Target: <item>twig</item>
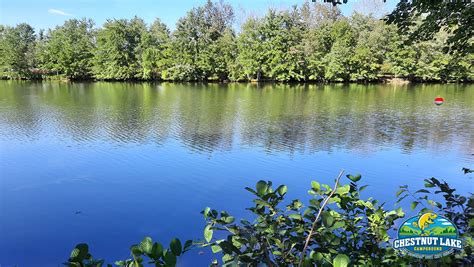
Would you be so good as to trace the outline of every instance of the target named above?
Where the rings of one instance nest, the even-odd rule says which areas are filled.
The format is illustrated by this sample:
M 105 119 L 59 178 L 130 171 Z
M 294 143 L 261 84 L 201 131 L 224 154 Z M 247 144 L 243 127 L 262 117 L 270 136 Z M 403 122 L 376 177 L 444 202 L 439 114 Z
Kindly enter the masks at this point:
M 336 180 L 335 185 L 333 189 L 326 199 L 323 202 L 313 223 L 309 233 L 306 239 L 304 247 L 302 251 L 301 258 L 298 266 L 301 267 L 304 259 L 306 250 L 309 244 L 309 242 L 312 236 L 316 226 L 318 220 L 324 208 L 327 204 L 329 200 L 333 195 L 336 192 L 339 181 L 342 176 L 345 170 L 341 170 Z

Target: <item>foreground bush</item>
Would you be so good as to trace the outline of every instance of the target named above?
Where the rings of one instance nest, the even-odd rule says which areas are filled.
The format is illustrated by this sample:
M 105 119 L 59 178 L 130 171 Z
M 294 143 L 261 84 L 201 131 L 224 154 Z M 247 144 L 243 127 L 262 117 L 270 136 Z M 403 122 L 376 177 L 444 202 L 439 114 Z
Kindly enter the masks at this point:
M 248 208 L 256 217 L 252 222 L 243 219 L 237 224 L 234 217 L 223 211 L 219 212 L 208 207 L 202 213 L 206 221 L 203 241 L 186 241 L 183 246 L 180 240 L 174 238 L 167 249 L 161 243 L 153 243 L 151 237 L 146 237 L 141 243 L 132 246 L 129 259 L 114 262 L 119 266 L 143 266 L 148 263 L 157 266 L 176 266 L 177 258 L 194 246 L 205 247 L 210 246 L 214 254 L 222 256 L 220 260 L 214 260 L 210 265 L 239 266 L 382 266 L 388 265 L 401 266 L 439 264 L 457 266 L 470 266 L 474 261 L 472 253 L 473 242 L 472 237 L 474 222 L 474 199 L 471 192 L 468 197 L 457 194 L 449 185 L 434 178 L 425 179 L 425 188 L 413 192 L 406 186 L 401 186 L 397 193 L 398 203 L 407 198 L 412 198 L 411 209 L 423 207 L 420 212 L 433 211 L 449 219 L 458 226 L 460 237 L 465 240 L 463 250 L 435 261 L 425 261 L 400 254 L 392 248 L 389 242 L 391 236 L 395 237 L 398 224 L 405 215 L 402 209 L 386 210 L 383 203 L 371 198 L 361 200 L 360 193 L 368 186 L 359 184 L 361 176 L 347 175 L 349 184 L 340 184 L 341 172 L 333 187 L 313 181 L 308 192 L 312 197 L 306 206 L 299 200 L 293 200 L 283 207 L 288 188 L 284 184 L 274 188 L 271 181 L 259 181 L 254 188 L 244 188 L 254 196 L 252 207 Z M 65 265 L 72 266 L 102 266 L 105 260 L 96 260 L 90 255 L 86 244 L 78 244 Z M 223 239 L 214 239 L 214 232 L 224 232 L 217 236 L 228 236 Z

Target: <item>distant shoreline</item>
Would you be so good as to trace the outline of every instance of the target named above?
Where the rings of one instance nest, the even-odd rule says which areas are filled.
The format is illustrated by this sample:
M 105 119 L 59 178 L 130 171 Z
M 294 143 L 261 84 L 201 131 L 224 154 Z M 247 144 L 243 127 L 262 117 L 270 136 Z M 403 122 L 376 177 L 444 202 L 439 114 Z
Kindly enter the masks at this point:
M 393 77 L 385 77 L 375 80 L 345 81 L 320 81 L 316 80 L 300 81 L 280 81 L 268 79 L 256 80 L 243 80 L 239 81 L 221 80 L 174 80 L 152 79 L 147 80 L 133 79 L 124 80 L 112 79 L 96 79 L 92 78 L 86 79 L 68 79 L 63 77 L 59 78 L 54 77 L 54 78 L 49 77 L 45 78 L 27 78 L 23 77 L 19 78 L 0 77 L 0 80 L 9 81 L 38 81 L 75 82 L 92 82 L 90 83 L 101 82 L 125 83 L 158 82 L 181 83 L 203 83 L 226 84 L 237 84 L 241 83 L 262 84 L 272 84 L 270 83 L 279 84 L 392 84 L 396 85 L 413 84 L 470 84 L 474 83 L 474 80 L 461 80 L 463 81 L 455 80 L 450 81 L 448 80 L 425 80 L 413 78 L 413 79 Z

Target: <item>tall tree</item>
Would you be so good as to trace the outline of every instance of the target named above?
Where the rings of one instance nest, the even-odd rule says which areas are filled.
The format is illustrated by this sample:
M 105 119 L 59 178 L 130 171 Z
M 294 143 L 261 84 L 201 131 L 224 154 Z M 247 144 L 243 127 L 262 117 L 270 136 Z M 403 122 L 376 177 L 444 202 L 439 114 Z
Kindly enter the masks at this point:
M 34 66 L 35 60 L 35 36 L 34 29 L 29 25 L 25 23 L 21 23 L 14 27 L 2 26 L 0 30 L 0 65 L 3 71 L 17 73 L 23 77 L 27 77 L 31 74 L 31 70 Z
M 326 67 L 325 70 L 325 79 L 331 81 L 347 81 L 350 79 L 351 69 L 350 62 L 353 55 L 356 38 L 356 36 L 348 20 L 346 19 L 342 19 L 332 24 L 330 35 L 333 41 L 330 52 L 325 56 Z
M 93 52 L 95 48 L 95 35 L 94 24 L 92 20 L 82 19 L 83 20 L 72 19 L 67 21 L 61 26 L 56 27 L 53 31 L 49 32 L 44 42 L 40 37 L 41 43 L 39 53 L 40 65 L 43 69 L 56 71 L 66 75 L 69 79 L 91 78 Z
M 430 40 L 436 37 L 436 34 L 441 31 L 446 31 L 449 35 L 443 50 L 454 53 L 467 54 L 473 53 L 474 45 L 472 38 L 474 31 L 474 5 L 472 1 L 466 0 L 453 1 L 437 0 L 401 0 L 397 5 L 395 9 L 388 15 L 387 20 L 389 23 L 393 23 L 397 25 L 401 33 L 408 34 L 407 43 Z M 335 6 L 339 4 L 346 4 L 348 0 L 323 0 L 323 2 L 331 3 Z
M 337 6 L 331 6 L 318 3 L 313 3 L 305 2 L 301 8 L 301 15 L 305 24 L 305 32 L 302 39 L 302 43 L 304 48 L 304 57 L 306 61 L 305 74 L 308 80 L 324 81 L 326 69 L 327 68 L 326 55 L 330 52 L 335 39 L 332 33 L 333 25 L 335 23 L 343 18 L 341 11 Z
M 409 43 L 434 39 L 439 32 L 447 32 L 448 36 L 444 46 L 444 50 L 454 53 L 474 53 L 473 37 L 474 33 L 474 2 L 461 0 L 457 1 L 431 0 L 423 0 L 409 1 L 405 0 L 398 3 L 396 7 L 389 15 L 387 19 L 388 23 L 395 23 L 401 32 L 409 34 Z
M 152 24 L 148 31 L 143 32 L 141 40 L 142 53 L 141 58 L 141 62 L 142 72 L 141 79 L 162 79 L 162 74 L 165 69 L 170 66 L 171 55 L 170 54 L 170 32 L 166 25 L 157 18 Z
M 305 1 L 300 9 L 301 17 L 307 29 L 311 29 L 318 28 L 324 25 L 330 24 L 335 22 L 343 17 L 341 10 L 336 6 L 332 6 L 314 2 L 312 3 Z
M 169 69 L 169 76 L 174 79 L 195 80 L 202 80 L 214 77 L 218 75 L 215 59 L 219 52 L 214 46 L 228 29 L 230 29 L 234 16 L 233 10 L 231 6 L 222 2 L 213 2 L 209 0 L 204 6 L 194 8 L 188 12 L 186 16 L 178 20 L 172 39 L 174 50 L 175 65 Z
M 97 36 L 97 47 L 95 51 L 93 71 L 95 77 L 99 79 L 120 80 L 140 79 L 143 75 L 142 65 L 140 65 L 143 51 L 143 46 L 141 40 L 143 36 L 147 31 L 146 26 L 142 19 L 136 17 L 130 20 L 123 19 L 107 20 L 102 29 L 99 30 Z
M 371 16 L 365 16 L 356 12 L 350 19 L 352 27 L 357 36 L 356 39 L 356 44 L 353 56 L 350 63 L 351 67 L 351 80 L 369 81 L 378 79 L 384 62 L 385 56 L 391 43 L 391 37 L 394 33 L 393 28 L 387 25 L 382 21 L 376 19 Z
M 241 68 L 240 74 L 240 78 L 247 80 L 251 80 L 255 79 L 260 80 L 262 77 L 262 67 L 264 63 L 265 59 L 263 53 L 263 43 L 264 39 L 260 32 L 262 22 L 256 18 L 249 18 L 242 26 L 241 32 L 238 38 L 238 50 L 237 63 Z
M 239 44 L 240 52 L 239 59 L 245 68 L 244 72 L 251 78 L 259 80 L 263 78 L 281 81 L 298 80 L 303 80 L 304 76 L 303 65 L 304 67 L 303 50 L 301 42 L 303 31 L 303 26 L 297 9 L 294 8 L 290 11 L 280 11 L 270 10 L 264 18 L 260 20 L 251 20 L 245 24 L 241 34 Z

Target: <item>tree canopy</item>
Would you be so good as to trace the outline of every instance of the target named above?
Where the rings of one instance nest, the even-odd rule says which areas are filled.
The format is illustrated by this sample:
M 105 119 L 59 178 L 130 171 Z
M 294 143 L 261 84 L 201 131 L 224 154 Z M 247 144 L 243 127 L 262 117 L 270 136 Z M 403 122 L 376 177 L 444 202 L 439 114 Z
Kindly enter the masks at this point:
M 453 53 L 473 53 L 474 13 L 474 6 L 472 1 L 466 0 L 456 0 L 452 1 L 438 0 L 401 0 L 393 11 L 386 17 L 386 22 L 397 25 L 400 31 L 405 33 L 409 32 L 409 39 L 410 43 L 433 39 L 441 30 L 449 33 L 444 50 Z M 349 0 L 322 0 L 326 3 L 331 3 L 335 6 L 341 4 L 346 4 Z
M 45 33 L 42 29 L 35 35 L 34 28 L 24 23 L 13 27 L 1 25 L 0 30 L 0 76 L 14 78 L 48 77 L 52 74 L 71 79 L 204 81 L 266 81 L 370 82 L 395 77 L 419 81 L 472 81 L 474 76 L 472 67 L 473 53 L 469 49 L 472 39 L 472 26 L 463 27 L 472 18 L 465 13 L 473 7 L 465 3 L 454 3 L 446 13 L 453 17 L 445 20 L 440 19 L 441 13 L 430 13 L 429 7 L 434 7 L 437 2 L 421 7 L 421 1 L 408 2 L 403 0 L 386 20 L 355 12 L 350 16 L 344 16 L 337 6 L 309 2 L 284 10 L 270 9 L 261 16 L 248 16 L 238 28 L 234 23 L 235 12 L 229 3 L 208 1 L 203 6 L 195 7 L 178 20 L 173 31 L 158 19 L 149 25 L 139 17 L 128 19 L 109 19 L 99 28 L 94 28 L 94 21 L 87 19 L 72 19 Z M 434 19 L 438 26 L 426 26 Z M 404 21 L 398 13 L 405 15 Z M 339 1 L 325 1 L 335 3 Z

